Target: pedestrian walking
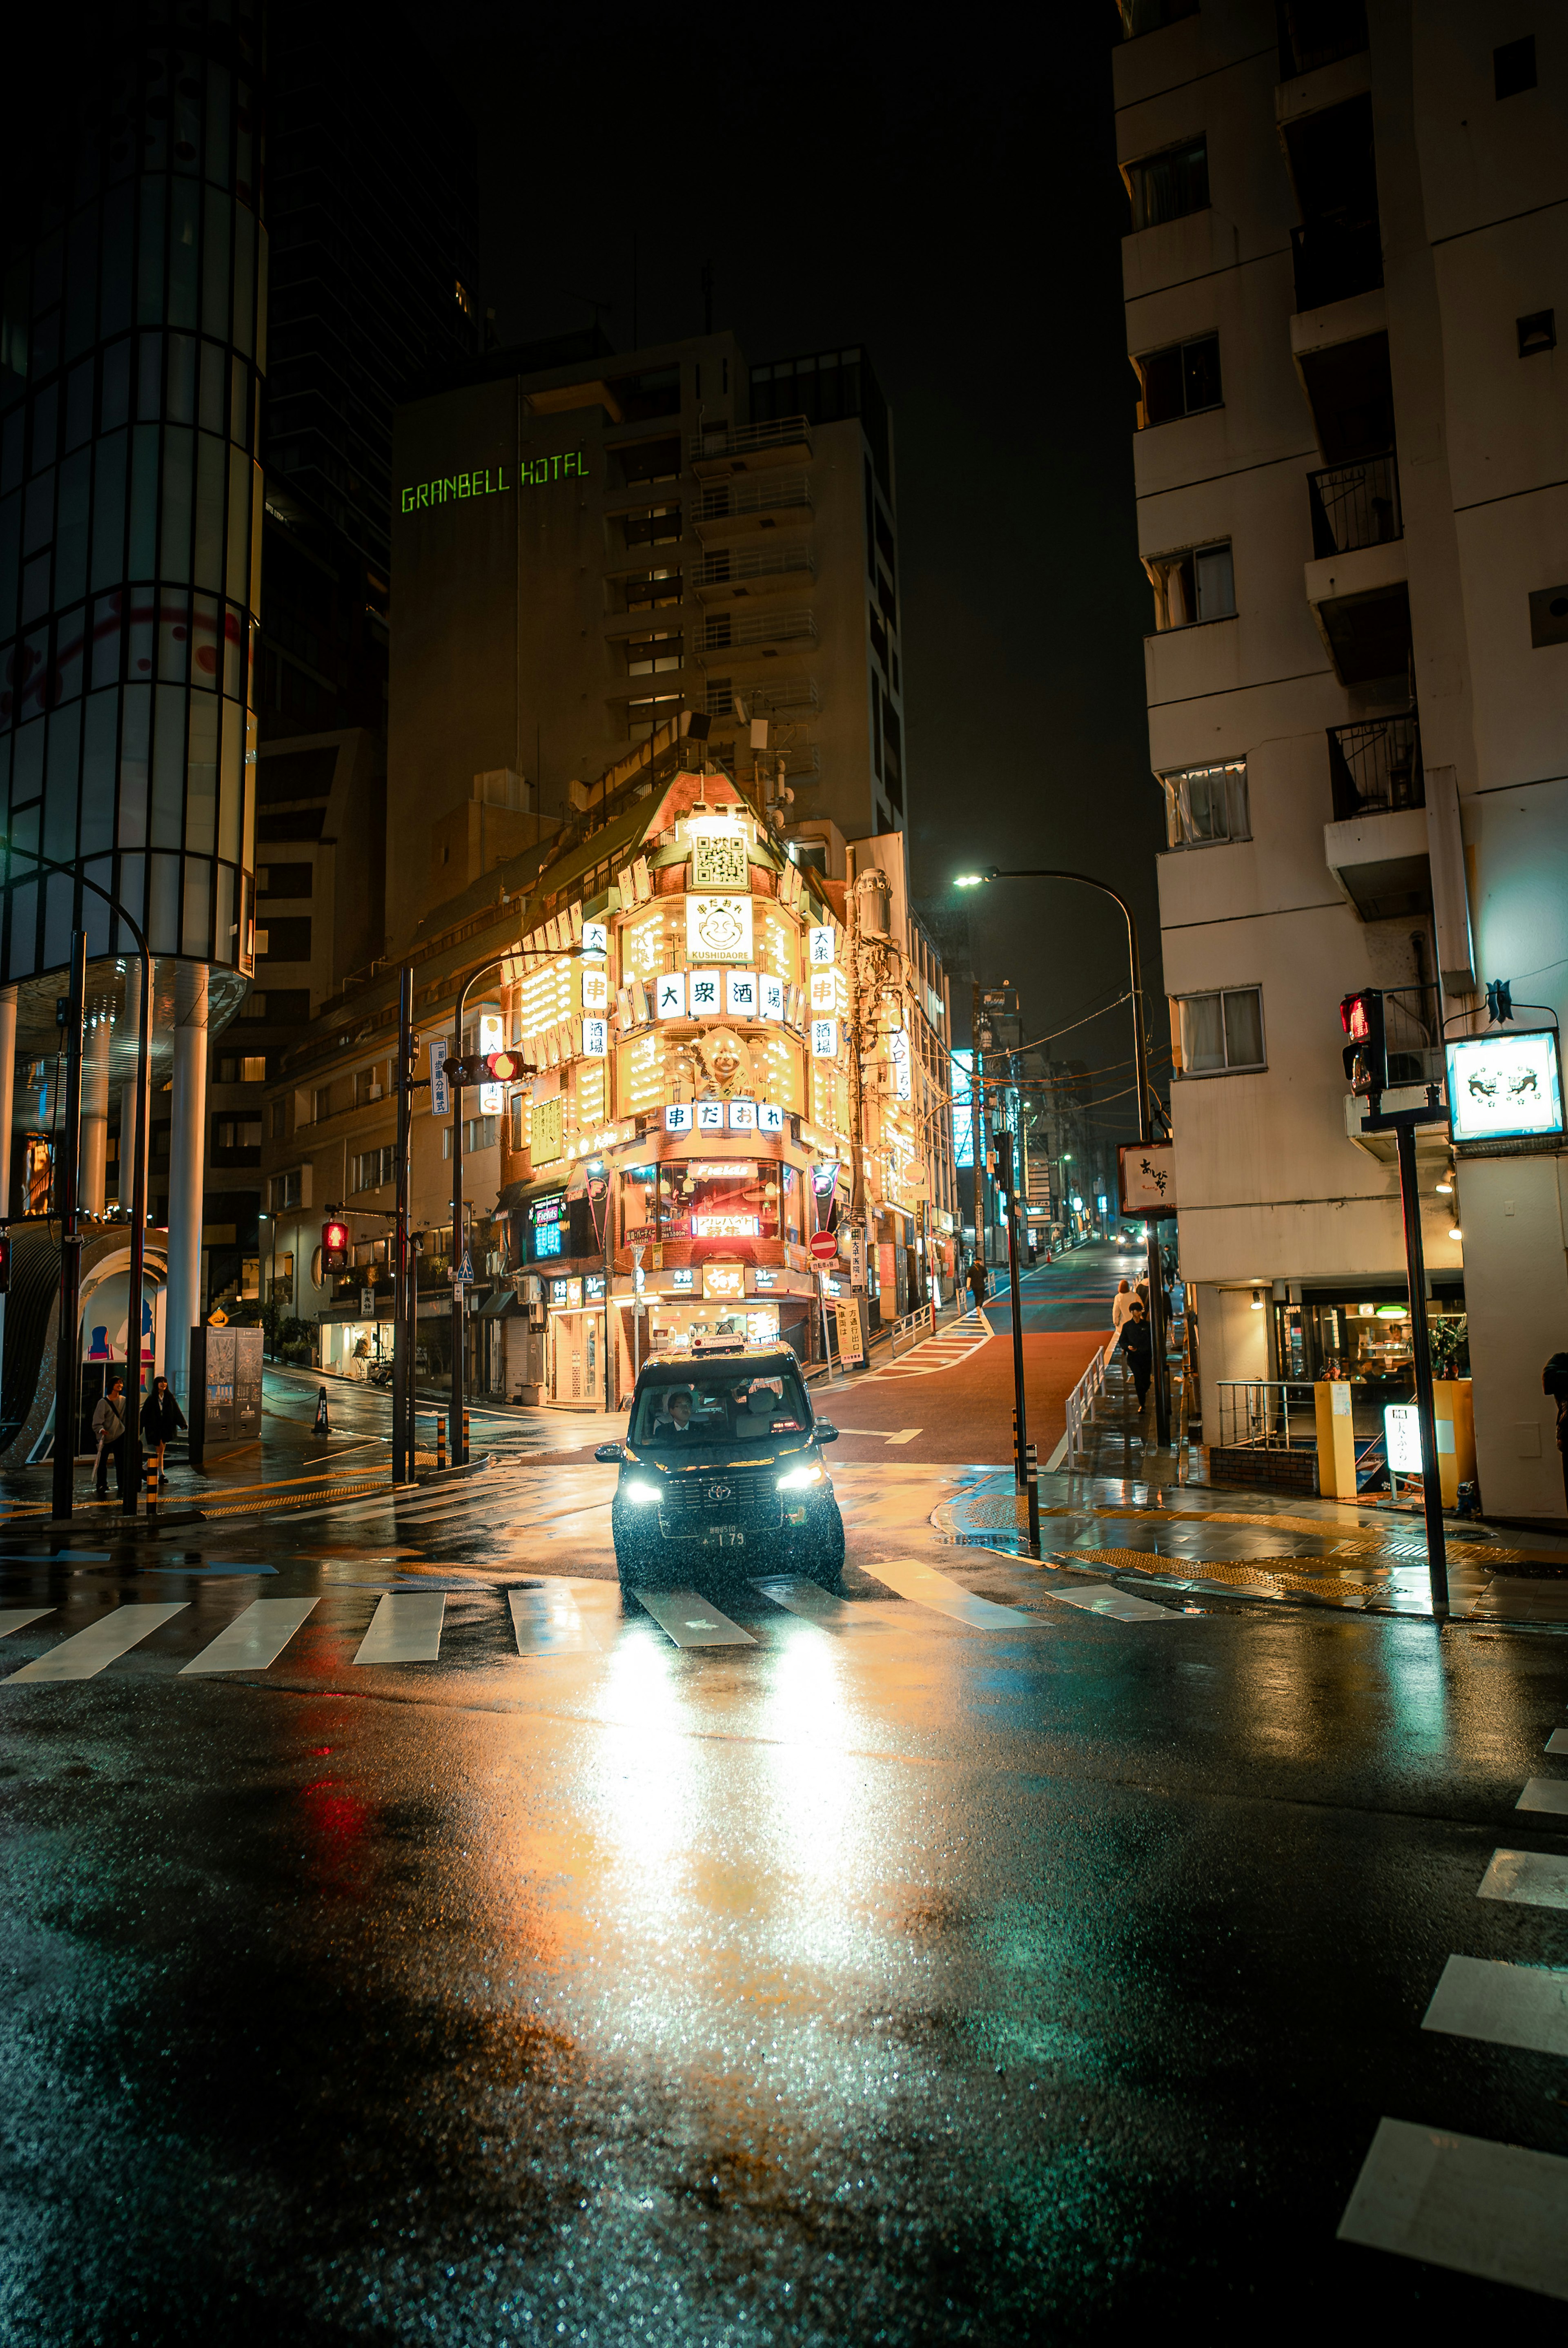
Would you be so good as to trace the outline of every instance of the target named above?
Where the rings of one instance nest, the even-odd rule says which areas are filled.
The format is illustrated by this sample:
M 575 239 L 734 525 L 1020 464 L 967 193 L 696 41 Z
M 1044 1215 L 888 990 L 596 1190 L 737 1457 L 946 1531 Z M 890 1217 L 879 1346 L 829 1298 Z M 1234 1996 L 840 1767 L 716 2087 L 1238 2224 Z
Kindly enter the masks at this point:
M 984 1300 L 988 1290 L 988 1272 L 984 1262 L 978 1257 L 971 1262 L 967 1277 L 967 1283 L 971 1292 L 972 1309 L 978 1309 Z
M 187 1428 L 187 1421 L 164 1376 L 158 1375 L 142 1408 L 140 1425 L 144 1448 L 156 1454 L 158 1483 L 160 1488 L 167 1480 L 164 1466 L 165 1446 L 176 1433 Z
M 1132 1311 L 1135 1301 L 1128 1281 L 1124 1277 L 1120 1281 L 1112 1303 L 1112 1331 L 1118 1334 Z
M 91 1429 L 97 1443 L 94 1475 L 95 1496 L 103 1499 L 108 1498 L 108 1470 L 111 1457 L 114 1460 L 118 1492 L 123 1499 L 125 1486 L 124 1438 L 127 1431 L 123 1378 L 112 1376 L 92 1416 Z
M 1118 1344 L 1127 1361 L 1133 1380 L 1140 1413 L 1144 1407 L 1152 1375 L 1153 1360 L 1152 1334 L 1143 1303 L 1136 1301 L 1121 1332 Z

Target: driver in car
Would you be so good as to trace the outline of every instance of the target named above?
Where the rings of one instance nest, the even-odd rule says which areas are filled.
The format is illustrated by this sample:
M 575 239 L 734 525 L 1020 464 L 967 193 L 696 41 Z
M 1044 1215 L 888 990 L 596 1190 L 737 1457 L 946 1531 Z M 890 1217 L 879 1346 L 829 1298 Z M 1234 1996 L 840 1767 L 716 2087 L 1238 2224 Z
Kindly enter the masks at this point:
M 680 1439 L 690 1435 L 692 1404 L 690 1389 L 678 1387 L 671 1390 L 664 1401 L 662 1413 L 655 1422 L 651 1436 L 656 1442 Z

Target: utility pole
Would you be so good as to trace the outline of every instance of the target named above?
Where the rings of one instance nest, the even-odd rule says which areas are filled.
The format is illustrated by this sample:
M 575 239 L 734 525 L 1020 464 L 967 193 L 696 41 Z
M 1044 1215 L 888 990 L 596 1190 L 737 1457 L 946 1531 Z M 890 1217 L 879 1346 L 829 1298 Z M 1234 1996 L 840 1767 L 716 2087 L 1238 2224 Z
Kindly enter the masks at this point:
M 56 1168 L 61 1231 L 59 1298 L 56 1347 L 52 1513 L 56 1519 L 68 1519 L 73 1513 L 75 1454 L 79 1407 L 79 1313 L 81 1245 L 77 1203 L 86 960 L 86 933 L 77 929 L 72 936 L 69 967 L 69 993 L 64 1003 L 63 1047 L 67 1068 L 64 1128 Z M 140 1405 L 127 1388 L 128 1418 Z M 139 1369 L 140 1325 L 133 1333 Z
M 466 1284 L 460 1276 L 466 1253 L 463 1172 L 463 1087 L 460 1076 L 449 1077 L 452 1108 L 452 1211 L 453 1217 L 451 1265 L 453 1292 L 451 1320 L 452 1366 L 448 1420 L 448 1456 L 454 1467 L 466 1464 L 463 1437 L 466 1362 Z M 463 1052 L 462 1019 L 466 990 L 459 994 L 452 1059 L 460 1063 Z
M 399 1009 L 396 1091 L 396 1173 L 394 1257 L 393 1479 L 395 1487 L 413 1481 L 414 1449 L 412 1441 L 415 1371 L 413 1346 L 416 1308 L 409 1294 L 413 1269 L 409 1241 L 410 1170 L 414 1063 L 412 967 L 405 963 L 399 973 Z
M 972 989 L 972 1014 L 970 1107 L 974 1190 L 975 1258 L 985 1264 L 985 1150 L 984 1147 L 983 1055 L 980 1045 L 981 1024 L 981 986 L 977 979 Z

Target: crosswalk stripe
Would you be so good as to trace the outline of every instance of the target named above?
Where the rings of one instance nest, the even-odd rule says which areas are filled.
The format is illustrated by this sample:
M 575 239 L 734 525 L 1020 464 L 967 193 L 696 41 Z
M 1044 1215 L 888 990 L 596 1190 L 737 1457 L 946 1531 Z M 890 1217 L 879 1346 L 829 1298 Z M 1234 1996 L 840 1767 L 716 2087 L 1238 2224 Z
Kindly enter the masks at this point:
M 261 1599 L 250 1603 L 200 1653 L 182 1667 L 180 1675 L 205 1675 L 245 1669 L 262 1670 L 269 1668 L 321 1601 L 318 1597 Z
M 1450 1954 L 1423 2021 L 1424 2029 L 1547 2053 L 1568 2054 L 1568 1971 Z
M 1548 1753 L 1556 1753 L 1568 1752 L 1568 1728 L 1560 1727 L 1554 1730 L 1547 1741 L 1543 1750 Z
M 10 1609 L 0 1611 L 0 1638 L 19 1631 L 30 1622 L 42 1618 L 54 1611 L 51 1607 L 36 1607 L 23 1609 Z
M 640 1589 L 637 1594 L 645 1610 L 674 1643 L 682 1648 L 755 1644 L 753 1635 L 731 1621 L 691 1589 L 659 1591 Z
M 73 1682 L 91 1678 L 185 1609 L 190 1601 L 126 1602 L 10 1675 L 5 1684 L 14 1685 L 21 1682 Z
M 1478 1889 L 1478 1897 L 1532 1905 L 1568 1909 L 1568 1857 L 1501 1849 L 1495 1851 Z
M 885 1609 L 875 1603 L 847 1601 L 826 1591 L 821 1585 L 803 1577 L 775 1576 L 756 1579 L 752 1585 L 774 1604 L 794 1615 L 836 1633 L 885 1632 L 888 1627 Z
M 1043 1587 L 1043 1594 L 1056 1601 L 1119 1621 L 1137 1621 L 1157 1618 L 1163 1621 L 1187 1621 L 1194 1619 L 1177 1610 L 1166 1608 L 1106 1583 L 1099 1583 L 1073 1588 Z
M 865 1569 L 908 1601 L 927 1607 L 976 1630 L 999 1631 L 1039 1623 L 1037 1615 L 980 1598 L 952 1578 L 915 1560 L 881 1560 Z
M 369 1627 L 354 1659 L 354 1665 L 399 1663 L 438 1660 L 446 1600 L 444 1593 L 393 1594 L 382 1595 Z
M 1384 2117 L 1378 2127 L 1337 2230 L 1338 2238 L 1562 2299 L 1568 2298 L 1568 2159 Z
M 1515 1806 L 1517 1809 L 1568 1815 L 1568 1779 L 1532 1777 L 1527 1782 Z
M 590 1606 L 585 1618 L 589 1587 L 560 1581 L 550 1582 L 543 1588 L 508 1591 L 507 1599 L 519 1657 L 600 1653 L 617 1626 L 605 1609 Z M 598 1585 L 608 1598 L 612 1595 L 614 1585 Z

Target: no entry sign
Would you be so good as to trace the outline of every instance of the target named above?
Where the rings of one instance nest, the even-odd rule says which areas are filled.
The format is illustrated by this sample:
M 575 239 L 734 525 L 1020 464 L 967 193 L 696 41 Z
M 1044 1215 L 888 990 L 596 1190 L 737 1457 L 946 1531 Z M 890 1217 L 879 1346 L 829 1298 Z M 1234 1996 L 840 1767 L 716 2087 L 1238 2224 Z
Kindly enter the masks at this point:
M 825 1263 L 835 1259 L 839 1253 L 836 1237 L 831 1232 L 822 1231 L 813 1235 L 809 1243 L 811 1254 L 817 1262 Z

